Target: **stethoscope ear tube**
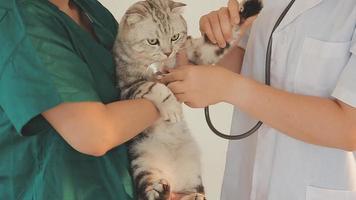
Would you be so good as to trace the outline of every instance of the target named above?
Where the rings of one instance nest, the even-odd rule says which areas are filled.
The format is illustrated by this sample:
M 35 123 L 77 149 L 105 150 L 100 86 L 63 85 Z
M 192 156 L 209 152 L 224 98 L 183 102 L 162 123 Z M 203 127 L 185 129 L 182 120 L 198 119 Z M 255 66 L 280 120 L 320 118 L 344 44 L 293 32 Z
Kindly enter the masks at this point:
M 270 85 L 271 60 L 272 50 L 273 34 L 284 18 L 285 17 L 292 6 L 294 4 L 295 0 L 291 0 L 291 1 L 285 9 L 277 20 L 272 30 L 271 34 L 269 38 L 266 55 L 265 72 L 265 83 L 266 85 Z M 212 123 L 210 117 L 209 110 L 209 106 L 205 108 L 205 115 L 206 121 L 210 129 L 218 136 L 225 139 L 230 140 L 240 140 L 245 138 L 248 137 L 254 133 L 262 126 L 263 122 L 260 121 L 253 127 L 248 131 L 242 134 L 230 135 L 224 134 L 217 130 Z

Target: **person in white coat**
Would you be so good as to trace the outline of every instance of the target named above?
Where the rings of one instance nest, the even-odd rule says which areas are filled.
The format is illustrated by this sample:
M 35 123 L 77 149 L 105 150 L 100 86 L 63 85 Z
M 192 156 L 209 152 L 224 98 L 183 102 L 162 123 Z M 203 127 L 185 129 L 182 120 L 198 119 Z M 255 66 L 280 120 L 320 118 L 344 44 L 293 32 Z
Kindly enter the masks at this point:
M 213 67 L 185 65 L 171 72 L 162 79 L 176 95 L 179 100 L 192 107 L 203 107 L 220 102 L 229 102 L 237 107 L 233 118 L 232 133 L 243 133 L 260 120 L 264 123 L 257 133 L 241 141 L 233 141 L 229 142 L 227 161 L 221 199 L 228 200 L 356 200 L 356 24 L 356 0 L 297 0 L 274 33 L 271 60 L 271 87 L 263 84 L 268 40 L 277 19 L 290 2 L 290 0 L 265 0 L 263 9 L 253 24 L 245 44 L 241 42 L 219 64 L 226 67 Z M 231 38 L 231 25 L 239 22 L 238 16 L 239 6 L 236 0 L 230 0 L 227 7 L 212 12 L 200 18 L 201 31 L 208 36 L 210 40 L 223 48 Z M 239 67 L 243 56 L 242 72 Z

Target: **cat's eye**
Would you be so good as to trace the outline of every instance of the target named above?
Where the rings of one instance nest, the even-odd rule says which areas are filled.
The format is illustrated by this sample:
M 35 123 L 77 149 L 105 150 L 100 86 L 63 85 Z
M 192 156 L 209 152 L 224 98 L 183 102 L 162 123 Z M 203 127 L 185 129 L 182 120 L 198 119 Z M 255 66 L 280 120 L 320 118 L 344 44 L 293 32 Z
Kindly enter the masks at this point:
M 173 36 L 171 39 L 171 41 L 175 41 L 179 39 L 180 35 L 179 33 L 174 35 Z
M 159 40 L 157 39 L 148 39 L 147 42 L 151 45 L 158 45 L 159 44 Z

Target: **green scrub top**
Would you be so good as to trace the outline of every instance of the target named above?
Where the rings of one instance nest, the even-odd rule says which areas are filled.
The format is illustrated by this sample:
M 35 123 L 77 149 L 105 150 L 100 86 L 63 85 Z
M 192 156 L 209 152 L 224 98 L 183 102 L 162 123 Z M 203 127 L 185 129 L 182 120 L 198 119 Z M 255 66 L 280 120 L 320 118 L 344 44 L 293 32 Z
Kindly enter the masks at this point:
M 0 0 L 0 199 L 43 200 L 104 200 L 108 199 L 123 200 L 134 200 L 132 182 L 129 172 L 129 162 L 125 145 L 115 148 L 102 157 L 95 157 L 82 154 L 78 152 L 66 143 L 60 136 L 40 114 L 45 111 L 61 103 L 70 102 L 94 101 L 108 103 L 119 100 L 119 92 L 115 85 L 115 67 L 111 51 L 117 30 L 117 23 L 111 14 L 96 0 L 73 0 L 89 18 L 94 29 L 97 39 L 77 25 L 74 21 L 47 0 Z

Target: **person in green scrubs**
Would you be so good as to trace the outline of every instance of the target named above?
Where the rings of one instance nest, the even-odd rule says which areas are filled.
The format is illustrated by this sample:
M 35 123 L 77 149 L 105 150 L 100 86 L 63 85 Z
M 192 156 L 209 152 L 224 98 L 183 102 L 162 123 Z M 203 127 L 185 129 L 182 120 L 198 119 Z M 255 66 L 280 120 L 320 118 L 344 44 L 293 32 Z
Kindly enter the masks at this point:
M 97 0 L 0 0 L 0 163 L 0 199 L 43 200 L 99 200 L 135 200 L 131 177 L 129 171 L 129 162 L 125 143 L 153 123 L 160 116 L 153 104 L 146 100 L 119 101 L 120 93 L 116 86 L 115 64 L 111 50 L 116 36 L 118 25 L 114 18 Z

